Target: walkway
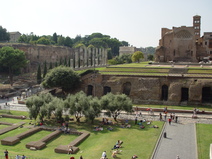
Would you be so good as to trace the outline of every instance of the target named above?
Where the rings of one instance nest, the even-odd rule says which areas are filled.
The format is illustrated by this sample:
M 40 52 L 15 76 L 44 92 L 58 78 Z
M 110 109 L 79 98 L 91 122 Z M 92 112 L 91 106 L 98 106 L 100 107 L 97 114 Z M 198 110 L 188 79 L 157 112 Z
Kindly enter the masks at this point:
M 178 154 L 180 158 L 181 159 L 198 159 L 197 154 L 196 135 L 196 131 L 195 124 L 193 123 L 183 124 L 173 123 L 170 125 L 169 126 L 168 121 L 165 125 L 164 131 L 162 131 L 167 133 L 167 138 L 163 138 L 163 132 L 162 135 L 159 141 L 159 143 L 152 159 L 175 159 Z

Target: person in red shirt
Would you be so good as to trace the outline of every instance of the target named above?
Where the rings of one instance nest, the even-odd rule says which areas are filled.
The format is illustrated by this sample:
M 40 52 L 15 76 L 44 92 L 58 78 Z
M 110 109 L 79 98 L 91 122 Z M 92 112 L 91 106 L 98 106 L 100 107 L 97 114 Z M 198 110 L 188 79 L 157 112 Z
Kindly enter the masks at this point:
M 172 119 L 170 118 L 168 120 L 170 126 L 171 124 Z

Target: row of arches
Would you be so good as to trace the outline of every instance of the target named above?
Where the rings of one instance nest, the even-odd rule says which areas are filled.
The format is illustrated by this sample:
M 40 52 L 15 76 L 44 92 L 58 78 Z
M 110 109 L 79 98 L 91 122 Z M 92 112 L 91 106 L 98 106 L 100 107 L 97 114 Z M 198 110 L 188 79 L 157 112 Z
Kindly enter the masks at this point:
M 203 87 L 202 90 L 202 103 L 212 103 L 212 91 L 211 87 Z M 181 102 L 188 101 L 189 99 L 189 88 L 182 87 L 181 90 Z M 167 85 L 163 85 L 162 87 L 161 96 L 161 100 L 166 101 L 168 100 L 168 87 Z
M 127 82 L 123 84 L 122 89 L 122 93 L 128 95 L 130 95 L 131 89 L 131 83 L 129 82 Z M 88 97 L 90 95 L 95 95 L 95 89 L 93 85 L 88 85 L 87 89 L 87 93 Z M 111 87 L 107 86 L 104 86 L 103 89 L 103 95 L 107 95 L 106 94 L 111 92 Z

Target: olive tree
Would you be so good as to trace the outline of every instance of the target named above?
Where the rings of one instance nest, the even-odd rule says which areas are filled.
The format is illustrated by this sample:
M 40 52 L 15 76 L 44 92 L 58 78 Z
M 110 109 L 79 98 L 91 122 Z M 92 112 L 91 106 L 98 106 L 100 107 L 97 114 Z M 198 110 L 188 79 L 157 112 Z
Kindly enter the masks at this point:
M 132 110 L 132 102 L 130 98 L 124 94 L 121 94 L 115 95 L 111 93 L 109 93 L 103 96 L 102 97 L 100 101 L 101 103 L 102 109 L 106 110 L 106 114 L 110 117 L 112 116 L 116 122 L 117 120 L 117 118 L 121 111 L 131 112 Z

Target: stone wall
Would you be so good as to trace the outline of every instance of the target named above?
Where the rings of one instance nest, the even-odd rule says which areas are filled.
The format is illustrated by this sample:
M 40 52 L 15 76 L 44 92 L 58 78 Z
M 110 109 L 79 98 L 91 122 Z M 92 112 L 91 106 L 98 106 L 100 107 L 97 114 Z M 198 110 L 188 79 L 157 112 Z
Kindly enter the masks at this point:
M 120 93 L 127 93 L 124 88 L 128 82 L 128 90 L 130 89 L 129 97 L 133 100 L 133 103 L 138 104 L 158 104 L 181 105 L 188 105 L 186 104 L 202 105 L 202 93 L 203 87 L 207 87 L 212 88 L 212 83 L 211 79 L 199 79 L 179 77 L 145 77 L 139 76 L 105 75 L 97 74 L 94 79 L 92 73 L 82 80 L 82 85 L 81 89 L 87 93 L 88 89 L 88 85 L 93 85 L 93 95 L 100 97 L 104 95 L 104 87 L 106 86 L 111 88 L 111 92 L 115 94 Z M 165 85 L 168 87 L 168 100 L 162 100 L 162 86 Z M 188 98 L 186 101 L 182 101 L 183 88 L 188 90 Z
M 46 60 L 48 66 L 46 67 L 49 68 L 49 63 L 55 64 L 55 62 L 59 63 L 61 59 L 63 62 L 66 58 L 68 64 L 69 60 L 70 60 L 71 67 L 74 68 L 90 67 L 97 66 L 106 66 L 107 60 L 107 49 L 99 48 L 85 48 L 87 47 L 79 48 L 75 49 L 63 46 L 56 46 L 50 45 L 52 46 L 42 45 L 35 45 L 23 44 L 19 44 L 3 43 L 5 44 L 0 44 L 0 48 L 4 46 L 10 46 L 16 49 L 19 49 L 25 52 L 26 56 L 26 57 L 29 61 L 28 67 L 25 70 L 25 72 L 29 72 L 36 71 L 39 64 L 43 65 Z

